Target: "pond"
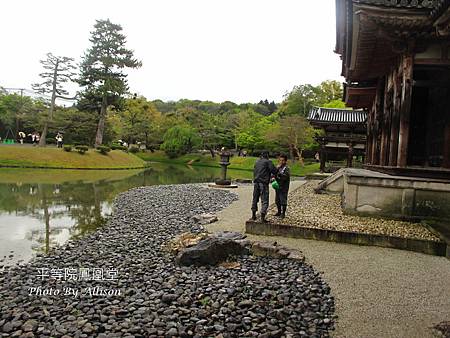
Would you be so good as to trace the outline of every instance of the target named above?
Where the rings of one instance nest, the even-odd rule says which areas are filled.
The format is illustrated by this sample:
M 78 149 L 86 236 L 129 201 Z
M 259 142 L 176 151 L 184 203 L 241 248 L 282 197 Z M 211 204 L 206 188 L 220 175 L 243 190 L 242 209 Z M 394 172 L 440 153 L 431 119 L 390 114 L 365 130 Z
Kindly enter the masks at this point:
M 139 186 L 211 182 L 220 176 L 220 169 L 216 168 L 161 164 L 154 164 L 147 170 L 54 170 L 32 169 L 0 169 L 0 269 L 13 264 L 26 262 L 38 253 L 47 253 L 51 248 L 64 243 L 69 239 L 86 234 L 105 224 L 107 216 L 111 215 L 114 198 L 120 193 Z M 252 177 L 252 173 L 247 171 L 228 170 L 228 176 L 234 179 Z

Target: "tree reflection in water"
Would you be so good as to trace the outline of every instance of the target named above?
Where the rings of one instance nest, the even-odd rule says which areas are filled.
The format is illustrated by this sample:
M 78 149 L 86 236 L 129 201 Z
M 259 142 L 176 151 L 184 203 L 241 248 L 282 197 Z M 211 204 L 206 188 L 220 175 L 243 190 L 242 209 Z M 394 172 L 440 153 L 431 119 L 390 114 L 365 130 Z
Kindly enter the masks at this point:
M 211 182 L 216 178 L 220 177 L 220 168 L 192 167 L 176 165 L 153 164 L 150 169 L 139 171 L 134 170 L 102 171 L 72 171 L 56 170 L 0 169 L 0 225 L 7 216 L 11 222 L 11 216 L 17 219 L 17 223 L 9 224 L 4 229 L 0 228 L 0 239 L 7 247 L 8 252 L 16 249 L 13 238 L 8 238 L 9 234 L 13 233 L 13 227 L 22 227 L 25 234 L 21 240 L 27 240 L 33 252 L 47 253 L 51 248 L 63 243 L 71 237 L 82 236 L 105 224 L 107 218 L 112 212 L 112 204 L 116 195 L 131 188 L 141 186 L 190 183 Z M 229 170 L 231 178 L 251 178 L 251 172 Z M 36 227 L 36 219 L 40 225 Z

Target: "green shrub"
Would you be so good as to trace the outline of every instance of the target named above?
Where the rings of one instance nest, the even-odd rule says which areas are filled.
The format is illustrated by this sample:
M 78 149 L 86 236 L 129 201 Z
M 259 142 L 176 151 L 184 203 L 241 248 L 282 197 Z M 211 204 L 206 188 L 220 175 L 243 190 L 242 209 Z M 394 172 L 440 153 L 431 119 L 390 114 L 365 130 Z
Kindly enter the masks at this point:
M 166 155 L 171 159 L 174 159 L 182 155 L 182 153 L 174 150 L 165 150 Z
M 88 146 L 84 145 L 79 145 L 75 146 L 75 149 L 81 154 L 83 154 L 88 151 Z
M 137 153 L 141 150 L 137 147 L 133 146 L 129 149 L 129 152 L 133 153 Z
M 152 144 L 147 146 L 147 150 L 148 150 L 152 153 L 156 152 L 155 151 L 155 150 L 159 150 L 160 146 L 159 144 Z
M 49 137 L 47 138 L 46 139 L 46 144 L 56 144 L 56 139 L 54 138 Z
M 106 146 L 98 146 L 96 149 L 100 154 L 107 155 L 107 153 L 111 151 L 111 148 L 110 148 Z
M 63 149 L 65 150 L 63 151 L 70 152 L 72 151 L 72 146 L 70 145 L 64 145 Z
M 128 148 L 119 144 L 113 144 L 109 147 L 113 150 L 120 150 L 127 151 L 128 149 Z

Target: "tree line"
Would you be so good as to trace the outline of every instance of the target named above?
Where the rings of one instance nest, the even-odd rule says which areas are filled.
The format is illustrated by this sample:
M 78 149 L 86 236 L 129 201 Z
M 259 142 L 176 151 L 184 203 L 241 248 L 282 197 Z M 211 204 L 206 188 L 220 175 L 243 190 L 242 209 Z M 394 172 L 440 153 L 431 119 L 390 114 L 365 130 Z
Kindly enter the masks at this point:
M 73 58 L 48 53 L 42 64 L 41 82 L 33 85 L 35 92 L 49 96 L 48 100 L 8 93 L 0 88 L 0 136 L 4 138 L 7 132 L 11 130 L 16 138 L 20 130 L 27 134 L 37 131 L 41 133 L 40 146 L 45 146 L 59 132 L 63 133 L 65 144 L 82 144 L 94 146 L 116 143 L 119 139 L 131 144 L 143 144 L 149 150 L 162 149 L 172 158 L 199 149 L 208 150 L 213 157 L 219 147 L 240 150 L 244 149 L 251 153 L 264 149 L 288 152 L 292 158 L 302 158 L 302 150 L 316 147 L 313 138 L 314 132 L 305 119 L 312 105 L 335 107 L 344 107 L 342 100 L 342 85 L 336 81 L 325 81 L 316 86 L 307 84 L 297 86 L 285 94 L 281 103 L 269 102 L 266 98 L 254 103 L 239 104 L 229 101 L 218 103 L 207 101 L 182 99 L 177 101 L 150 100 L 129 92 L 125 69 L 141 67 L 142 63 L 134 57 L 133 52 L 126 48 L 126 38 L 122 31 L 122 27 L 107 20 L 97 20 L 90 37 L 90 46 L 84 53 L 80 65 L 76 66 Z M 68 98 L 65 86 L 72 81 L 78 83 L 80 90 L 74 97 Z M 71 107 L 57 106 L 57 100 L 62 98 L 74 100 Z

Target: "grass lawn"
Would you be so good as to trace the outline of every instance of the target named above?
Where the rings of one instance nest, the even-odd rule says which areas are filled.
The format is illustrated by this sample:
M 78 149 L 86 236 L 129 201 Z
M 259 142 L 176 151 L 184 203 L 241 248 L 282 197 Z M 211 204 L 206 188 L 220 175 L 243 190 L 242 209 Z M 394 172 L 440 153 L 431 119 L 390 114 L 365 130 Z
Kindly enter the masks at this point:
M 174 159 L 171 159 L 166 156 L 164 152 L 160 151 L 155 151 L 154 153 L 148 152 L 142 153 L 138 153 L 137 156 L 146 161 L 151 162 L 177 163 L 182 164 L 189 164 L 197 166 L 220 167 L 219 162 L 219 157 L 213 160 L 209 154 L 201 155 L 203 154 L 187 154 Z M 230 159 L 230 163 L 229 169 L 246 170 L 252 170 L 257 159 L 256 157 L 240 157 L 234 156 Z M 297 163 L 292 163 L 290 160 L 288 164 L 290 166 L 292 175 L 297 176 L 303 176 L 314 173 L 319 171 L 319 163 L 306 164 L 305 166 L 301 166 Z M 273 163 L 277 163 L 275 159 Z
M 0 148 L 0 167 L 6 167 L 53 168 L 90 169 L 114 169 L 137 168 L 144 168 L 145 162 L 133 154 L 126 153 L 120 150 L 113 150 L 105 156 L 90 148 L 85 154 L 80 154 L 75 151 L 69 152 L 53 147 L 49 147 L 43 148 L 17 145 L 11 146 L 3 144 Z

